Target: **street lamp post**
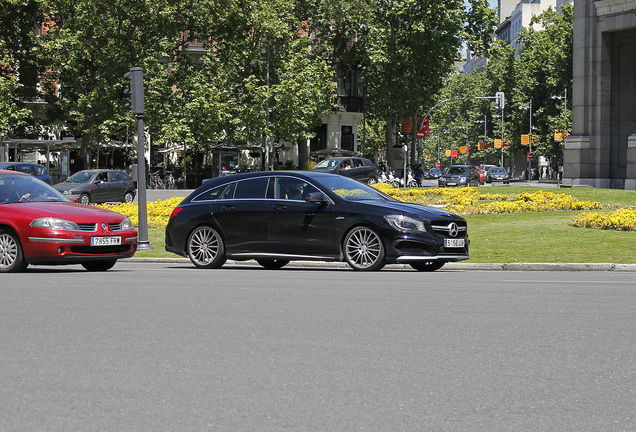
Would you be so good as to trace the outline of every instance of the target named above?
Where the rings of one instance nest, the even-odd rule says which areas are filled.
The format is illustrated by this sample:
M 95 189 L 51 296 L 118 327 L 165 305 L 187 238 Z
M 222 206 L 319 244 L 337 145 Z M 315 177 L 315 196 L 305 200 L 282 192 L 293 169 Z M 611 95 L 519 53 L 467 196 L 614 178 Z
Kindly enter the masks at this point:
M 528 163 L 528 180 L 531 180 L 532 157 L 532 106 L 533 98 L 531 97 L 529 105 L 521 106 L 520 109 L 529 109 L 529 142 Z

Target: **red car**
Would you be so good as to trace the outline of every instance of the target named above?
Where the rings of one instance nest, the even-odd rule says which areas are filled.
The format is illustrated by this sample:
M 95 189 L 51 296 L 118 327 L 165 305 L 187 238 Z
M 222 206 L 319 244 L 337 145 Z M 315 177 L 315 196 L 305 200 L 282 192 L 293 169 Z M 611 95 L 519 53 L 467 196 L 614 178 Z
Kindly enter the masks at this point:
M 17 272 L 25 270 L 29 264 L 80 264 L 89 271 L 105 271 L 113 267 L 117 259 L 132 257 L 137 249 L 138 233 L 128 218 L 115 212 L 97 207 L 78 204 L 71 201 L 49 185 L 29 175 L 13 171 L 0 170 L 0 272 Z

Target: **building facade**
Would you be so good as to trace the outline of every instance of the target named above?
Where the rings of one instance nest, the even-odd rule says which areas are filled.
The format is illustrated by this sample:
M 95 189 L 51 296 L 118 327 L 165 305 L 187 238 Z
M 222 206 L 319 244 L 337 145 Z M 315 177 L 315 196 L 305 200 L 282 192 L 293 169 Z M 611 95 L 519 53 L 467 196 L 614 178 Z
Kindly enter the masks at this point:
M 585 185 L 605 188 L 636 189 L 636 0 L 579 0 L 574 3 L 573 93 L 572 103 L 573 117 L 572 135 L 565 141 L 564 158 L 564 184 Z

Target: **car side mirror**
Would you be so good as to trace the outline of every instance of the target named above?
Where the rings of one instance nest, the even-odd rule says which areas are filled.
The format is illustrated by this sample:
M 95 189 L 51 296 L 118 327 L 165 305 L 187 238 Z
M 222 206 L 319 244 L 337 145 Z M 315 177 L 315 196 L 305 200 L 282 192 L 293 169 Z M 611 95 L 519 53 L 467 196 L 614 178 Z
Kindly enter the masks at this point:
M 328 200 L 325 194 L 321 192 L 310 192 L 312 193 L 308 193 L 305 199 L 306 202 L 326 203 Z

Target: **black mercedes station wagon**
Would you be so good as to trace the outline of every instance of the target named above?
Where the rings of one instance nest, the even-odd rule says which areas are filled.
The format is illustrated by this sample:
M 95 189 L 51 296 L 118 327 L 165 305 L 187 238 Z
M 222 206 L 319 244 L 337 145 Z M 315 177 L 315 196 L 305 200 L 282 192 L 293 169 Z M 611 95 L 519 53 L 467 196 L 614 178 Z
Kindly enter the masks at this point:
M 211 179 L 187 196 L 172 213 L 166 229 L 166 250 L 182 256 L 187 256 L 197 268 L 219 268 L 228 260 L 254 260 L 267 269 L 281 268 L 293 260 L 344 261 L 355 270 L 379 270 L 386 264 L 405 263 L 420 271 L 435 271 L 448 262 L 469 259 L 467 225 L 463 218 L 447 211 L 419 205 L 400 202 L 360 182 L 335 174 L 309 172 L 272 171 L 240 174 Z

